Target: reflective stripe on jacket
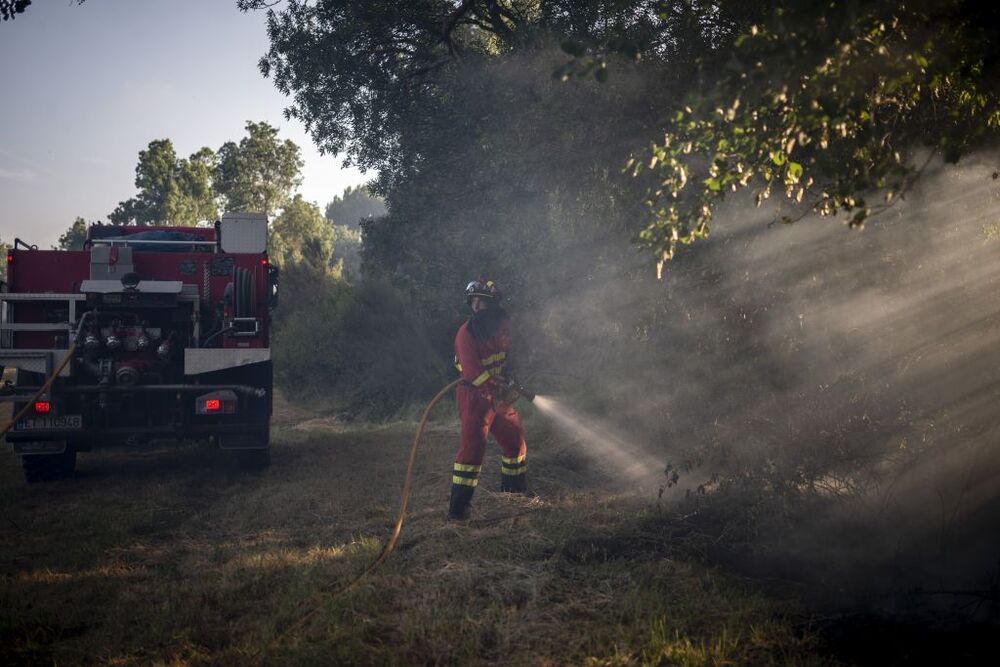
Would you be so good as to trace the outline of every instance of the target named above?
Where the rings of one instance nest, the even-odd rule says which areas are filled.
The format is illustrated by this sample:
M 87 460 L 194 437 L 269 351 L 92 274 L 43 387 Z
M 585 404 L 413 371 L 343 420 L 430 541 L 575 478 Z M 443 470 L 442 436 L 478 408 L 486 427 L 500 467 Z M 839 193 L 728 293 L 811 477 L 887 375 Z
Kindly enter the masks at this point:
M 481 387 L 494 378 L 503 377 L 511 345 L 510 323 L 505 318 L 500 324 L 495 335 L 487 340 L 477 341 L 468 329 L 468 323 L 463 324 L 458 330 L 455 340 L 455 365 L 466 382 L 476 387 Z

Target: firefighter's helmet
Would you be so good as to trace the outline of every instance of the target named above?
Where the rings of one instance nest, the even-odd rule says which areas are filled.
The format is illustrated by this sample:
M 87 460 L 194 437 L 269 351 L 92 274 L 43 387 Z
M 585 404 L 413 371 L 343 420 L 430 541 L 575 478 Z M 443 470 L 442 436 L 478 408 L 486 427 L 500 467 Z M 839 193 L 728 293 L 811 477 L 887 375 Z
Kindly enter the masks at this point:
M 502 299 L 502 293 L 492 280 L 484 279 L 479 279 L 470 282 L 466 287 L 465 291 L 467 303 L 471 305 L 473 297 L 479 297 L 492 300 L 497 303 Z

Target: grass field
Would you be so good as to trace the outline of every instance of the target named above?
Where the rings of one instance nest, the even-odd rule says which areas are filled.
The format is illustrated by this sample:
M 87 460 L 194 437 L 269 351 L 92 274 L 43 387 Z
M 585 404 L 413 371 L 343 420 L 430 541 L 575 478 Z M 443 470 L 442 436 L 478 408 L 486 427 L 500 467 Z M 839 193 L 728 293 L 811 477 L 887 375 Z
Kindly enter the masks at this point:
M 224 455 L 204 445 L 102 451 L 80 455 L 77 475 L 71 480 L 28 486 L 13 455 L 0 457 L 0 548 L 3 554 L 3 582 L 0 588 L 0 659 L 6 664 L 525 664 L 558 665 L 831 663 L 798 602 L 766 596 L 757 584 L 722 573 L 701 562 L 695 539 L 678 528 L 669 506 L 657 506 L 655 492 L 625 492 L 537 427 L 532 429 L 531 479 L 538 498 L 497 494 L 499 451 L 491 448 L 471 523 L 455 525 L 444 518 L 457 432 L 451 422 L 431 426 L 422 449 L 409 517 L 397 550 L 380 570 L 343 595 L 330 594 L 361 571 L 378 554 L 395 517 L 413 424 L 343 426 L 334 420 L 286 411 L 275 426 L 273 466 L 265 473 L 242 473 L 230 468 Z

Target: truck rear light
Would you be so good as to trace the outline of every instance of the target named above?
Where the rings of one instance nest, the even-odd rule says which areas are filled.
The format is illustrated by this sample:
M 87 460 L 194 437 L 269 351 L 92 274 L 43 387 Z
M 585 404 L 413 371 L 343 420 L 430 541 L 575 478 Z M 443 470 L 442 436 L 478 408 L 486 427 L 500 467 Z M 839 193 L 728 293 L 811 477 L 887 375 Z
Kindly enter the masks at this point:
M 261 266 L 268 266 L 270 260 L 266 257 L 261 257 L 260 262 Z
M 50 413 L 51 409 L 51 403 L 48 401 L 36 401 L 34 405 L 34 409 L 36 413 L 42 414 L 46 414 Z
M 12 264 L 14 260 L 14 256 L 12 252 L 8 252 L 6 257 L 7 265 Z
M 220 390 L 198 396 L 195 400 L 195 412 L 199 415 L 208 415 L 235 414 L 237 411 L 237 396 L 232 390 Z

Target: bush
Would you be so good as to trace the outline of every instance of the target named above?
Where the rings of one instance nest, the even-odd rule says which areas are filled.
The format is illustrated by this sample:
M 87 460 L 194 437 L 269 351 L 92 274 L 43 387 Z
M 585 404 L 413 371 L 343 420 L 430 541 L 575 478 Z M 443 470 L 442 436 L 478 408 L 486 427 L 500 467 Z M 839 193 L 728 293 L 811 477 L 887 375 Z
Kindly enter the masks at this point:
M 326 400 L 338 412 L 371 418 L 387 418 L 411 403 L 428 398 L 448 380 L 448 362 L 434 351 L 425 332 L 426 326 L 406 292 L 386 281 L 373 279 L 354 285 L 294 264 L 284 271 L 282 282 L 281 303 L 275 325 L 274 350 L 276 379 L 279 387 L 289 395 Z

